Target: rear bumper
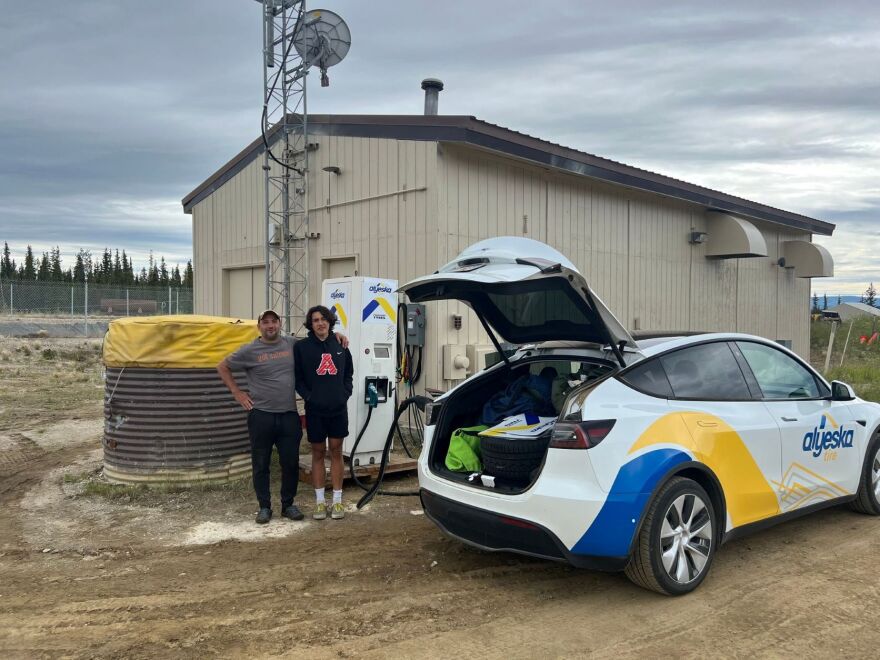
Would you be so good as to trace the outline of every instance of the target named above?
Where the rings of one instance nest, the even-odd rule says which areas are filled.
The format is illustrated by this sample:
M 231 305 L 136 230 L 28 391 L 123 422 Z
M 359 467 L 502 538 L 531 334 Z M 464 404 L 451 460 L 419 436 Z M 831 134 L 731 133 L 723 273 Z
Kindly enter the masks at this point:
M 419 494 L 425 514 L 448 536 L 482 550 L 511 552 L 556 561 L 566 562 L 578 567 L 604 571 L 620 571 L 626 566 L 629 557 L 617 557 L 578 555 L 571 553 L 553 533 L 536 523 L 470 506 L 441 496 L 422 488 Z

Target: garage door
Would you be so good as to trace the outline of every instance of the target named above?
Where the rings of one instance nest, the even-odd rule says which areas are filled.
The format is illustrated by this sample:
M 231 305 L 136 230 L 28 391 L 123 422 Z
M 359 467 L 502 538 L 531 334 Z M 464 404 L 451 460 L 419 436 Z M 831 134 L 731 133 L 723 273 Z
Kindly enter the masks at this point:
M 264 309 L 265 297 L 265 270 L 262 266 L 257 268 L 226 269 L 224 280 L 224 315 L 229 317 L 247 319 L 254 319 Z

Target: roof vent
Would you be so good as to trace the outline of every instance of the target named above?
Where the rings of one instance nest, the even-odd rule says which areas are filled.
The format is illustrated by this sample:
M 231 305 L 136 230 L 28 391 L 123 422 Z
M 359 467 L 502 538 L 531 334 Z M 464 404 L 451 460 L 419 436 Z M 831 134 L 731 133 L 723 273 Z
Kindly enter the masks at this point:
M 424 115 L 431 116 L 438 114 L 438 106 L 439 92 L 443 90 L 444 85 L 441 80 L 434 78 L 426 78 L 421 83 L 421 87 L 425 92 L 425 96 Z

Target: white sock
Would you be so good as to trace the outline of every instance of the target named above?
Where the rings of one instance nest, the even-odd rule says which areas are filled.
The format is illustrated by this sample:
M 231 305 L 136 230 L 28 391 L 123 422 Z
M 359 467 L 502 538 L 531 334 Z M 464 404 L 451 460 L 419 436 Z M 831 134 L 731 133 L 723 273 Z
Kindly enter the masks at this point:
M 343 491 L 341 490 L 333 490 L 333 501 L 332 499 L 333 504 L 341 503 L 342 499 L 342 495 Z
M 319 503 L 324 503 L 325 499 L 325 488 L 315 488 L 316 502 Z

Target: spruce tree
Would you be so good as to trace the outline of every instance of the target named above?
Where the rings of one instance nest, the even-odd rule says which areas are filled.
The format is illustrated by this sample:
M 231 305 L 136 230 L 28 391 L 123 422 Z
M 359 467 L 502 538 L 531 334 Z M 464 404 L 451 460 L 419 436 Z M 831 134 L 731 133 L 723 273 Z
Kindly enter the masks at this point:
M 820 312 L 818 296 L 815 292 L 812 297 L 812 312 L 814 313 L 818 313 Z
M 50 280 L 52 281 L 59 282 L 64 281 L 65 277 L 62 269 L 61 260 L 60 249 L 57 245 L 51 252 L 50 257 Z
M 36 278 L 36 269 L 33 251 L 29 244 L 26 251 L 25 261 L 21 271 L 21 279 L 28 281 L 34 281 Z
M 191 260 L 188 260 L 185 271 L 183 281 L 183 286 L 190 288 L 194 287 L 193 286 L 193 269 Z
M 105 247 L 105 249 L 102 255 L 100 266 L 101 274 L 100 281 L 103 283 L 108 284 L 112 282 L 113 268 L 113 262 L 111 250 Z
M 51 277 L 49 253 L 43 252 L 40 262 L 36 279 L 43 282 L 50 281 Z
M 2 256 L 2 260 L 0 260 L 0 278 L 8 279 L 14 277 L 16 274 L 16 267 L 14 262 L 11 258 L 10 248 L 9 250 L 8 242 L 4 242 L 4 247 Z
M 871 306 L 875 306 L 876 298 L 876 290 L 871 282 L 861 298 L 861 302 Z
M 85 276 L 86 272 L 83 253 L 82 249 L 75 255 L 75 263 L 73 268 L 72 277 L 73 281 L 81 283 L 85 281 Z
M 826 310 L 828 309 L 828 299 L 827 294 L 823 294 L 823 309 Z
M 121 258 L 122 274 L 122 283 L 126 285 L 133 284 L 135 280 L 132 263 L 128 258 L 125 250 L 123 249 Z

